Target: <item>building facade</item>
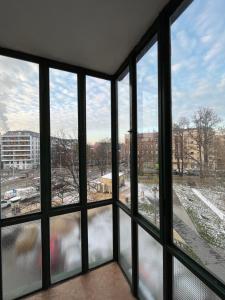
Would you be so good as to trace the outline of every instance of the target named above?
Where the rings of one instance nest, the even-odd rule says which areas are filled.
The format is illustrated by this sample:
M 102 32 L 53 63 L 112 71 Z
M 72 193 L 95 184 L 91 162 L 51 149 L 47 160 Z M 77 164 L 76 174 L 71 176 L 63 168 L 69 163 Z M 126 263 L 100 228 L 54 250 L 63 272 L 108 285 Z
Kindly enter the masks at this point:
M 33 169 L 38 167 L 40 162 L 40 137 L 39 133 L 34 132 L 30 131 L 9 131 L 1 136 L 1 162 L 3 169 L 13 168 L 23 170 L 29 169 Z

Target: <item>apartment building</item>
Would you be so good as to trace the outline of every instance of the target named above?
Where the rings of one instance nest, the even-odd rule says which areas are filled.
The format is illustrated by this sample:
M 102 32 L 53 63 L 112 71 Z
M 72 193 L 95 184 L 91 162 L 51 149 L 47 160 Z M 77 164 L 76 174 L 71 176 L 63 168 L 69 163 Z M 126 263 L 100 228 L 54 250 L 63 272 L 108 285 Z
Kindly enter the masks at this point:
M 137 145 L 138 167 L 139 173 L 143 173 L 144 174 L 148 173 L 152 173 L 153 169 L 155 170 L 158 169 L 158 132 L 149 132 L 145 133 L 138 133 L 137 138 Z M 130 137 L 127 133 L 125 136 L 125 142 L 124 144 L 120 144 L 120 152 L 121 160 L 125 161 L 130 159 Z
M 40 137 L 39 133 L 34 132 L 30 131 L 25 131 L 9 131 L 1 136 L 1 161 L 3 169 L 11 168 L 15 168 L 23 170 L 35 168 L 39 165 L 40 157 Z

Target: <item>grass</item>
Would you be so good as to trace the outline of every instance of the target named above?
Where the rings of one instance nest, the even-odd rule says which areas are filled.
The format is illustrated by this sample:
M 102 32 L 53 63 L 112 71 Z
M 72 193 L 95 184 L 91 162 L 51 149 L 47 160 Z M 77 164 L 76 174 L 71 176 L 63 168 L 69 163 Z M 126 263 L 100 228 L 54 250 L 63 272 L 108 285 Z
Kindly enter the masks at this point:
M 220 232 L 218 230 L 216 236 L 215 234 L 215 226 L 216 224 L 218 228 L 220 224 L 220 221 L 215 219 L 213 223 L 212 224 L 213 228 L 206 222 L 200 218 L 197 211 L 190 207 L 189 207 L 186 209 L 188 214 L 192 221 L 195 225 L 198 232 L 201 237 L 210 244 L 217 247 L 224 248 L 225 234 L 224 232 Z

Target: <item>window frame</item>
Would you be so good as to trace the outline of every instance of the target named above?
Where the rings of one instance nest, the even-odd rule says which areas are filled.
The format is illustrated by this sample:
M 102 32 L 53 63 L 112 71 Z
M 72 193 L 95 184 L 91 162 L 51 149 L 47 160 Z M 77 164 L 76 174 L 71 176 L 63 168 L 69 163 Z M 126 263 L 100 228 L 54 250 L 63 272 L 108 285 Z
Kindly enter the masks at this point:
M 172 220 L 172 179 L 171 156 L 172 150 L 171 139 L 172 133 L 171 102 L 171 68 L 170 45 L 170 26 L 193 0 L 173 0 L 168 3 L 154 22 L 122 64 L 115 74 L 111 75 L 43 58 L 4 48 L 0 48 L 0 55 L 11 57 L 39 64 L 40 108 L 40 136 L 41 146 L 40 150 L 41 168 L 41 211 L 33 214 L 14 217 L 6 219 L 0 219 L 0 228 L 36 220 L 41 220 L 42 236 L 42 289 L 46 289 L 55 284 L 51 284 L 50 277 L 49 228 L 49 218 L 58 215 L 81 211 L 82 274 L 88 273 L 88 229 L 87 210 L 93 208 L 108 205 L 113 205 L 113 261 L 119 262 L 119 208 L 131 218 L 132 246 L 132 282 L 131 287 L 133 295 L 138 297 L 138 226 L 140 226 L 158 242 L 163 246 L 163 289 L 164 299 L 173 299 L 173 285 L 172 281 L 173 271 L 173 256 L 179 261 L 221 298 L 225 298 L 225 284 L 200 265 L 181 250 L 173 243 L 172 234 L 173 225 Z M 49 84 L 49 68 L 65 71 L 77 74 L 78 96 L 78 120 L 80 195 L 80 203 L 76 203 L 65 206 L 51 208 L 50 129 Z M 158 75 L 159 107 L 159 162 L 160 168 L 159 172 L 160 192 L 160 230 L 137 213 L 137 198 L 137 98 L 136 65 L 138 58 L 144 54 L 157 34 L 158 40 Z M 87 180 L 86 167 L 86 76 L 93 76 L 111 81 L 111 113 L 112 163 L 113 197 L 109 200 L 87 203 L 87 189 L 86 184 Z M 131 106 L 131 156 L 131 209 L 119 201 L 118 192 L 118 153 L 117 149 L 118 139 L 118 93 L 117 80 L 123 76 L 128 66 L 130 72 Z M 0 288 L 2 292 L 2 261 L 0 246 Z
M 106 80 L 110 82 L 110 93 L 112 82 L 111 76 L 103 73 L 50 60 L 7 49 L 0 48 L 0 55 L 16 59 L 27 62 L 32 62 L 38 64 L 39 68 L 39 117 L 40 139 L 40 163 L 41 211 L 39 212 L 0 219 L 0 229 L 13 225 L 26 223 L 31 221 L 40 220 L 41 224 L 42 246 L 42 287 L 40 290 L 49 288 L 59 282 L 51 283 L 50 260 L 50 218 L 56 216 L 67 214 L 80 211 L 81 213 L 81 249 L 82 271 L 78 274 L 73 275 L 61 280 L 64 281 L 86 273 L 90 270 L 95 269 L 112 261 L 107 262 L 93 268 L 89 268 L 88 259 L 88 221 L 87 214 L 89 209 L 105 206 L 114 204 L 112 199 L 87 203 L 87 188 L 85 183 L 87 179 L 86 170 L 86 76 L 90 76 Z M 79 182 L 80 202 L 58 207 L 52 207 L 51 202 L 51 173 L 50 116 L 50 78 L 49 74 L 51 68 L 72 73 L 77 75 L 78 111 L 78 129 L 79 151 Z M 0 277 L 1 299 L 3 298 L 2 273 L 2 265 L 1 246 L 0 249 Z M 30 293 L 17 296 L 20 298 L 37 292 L 39 290 L 35 290 Z M 0 231 L 0 240 L 1 238 L 1 229 Z

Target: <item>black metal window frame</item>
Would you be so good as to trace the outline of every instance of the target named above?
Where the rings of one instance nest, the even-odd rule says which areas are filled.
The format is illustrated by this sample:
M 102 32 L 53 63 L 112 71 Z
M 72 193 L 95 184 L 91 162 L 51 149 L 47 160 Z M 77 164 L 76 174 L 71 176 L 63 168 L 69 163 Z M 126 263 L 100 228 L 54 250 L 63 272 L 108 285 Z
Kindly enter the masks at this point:
M 88 272 L 112 261 L 101 264 L 94 268 L 89 267 L 88 244 L 88 210 L 91 209 L 109 205 L 112 206 L 113 218 L 115 218 L 115 213 L 113 207 L 113 198 L 109 199 L 92 202 L 87 202 L 87 184 L 86 151 L 86 77 L 89 76 L 109 81 L 111 86 L 110 93 L 112 89 L 112 76 L 100 72 L 96 72 L 91 70 L 65 64 L 7 49 L 0 48 L 0 55 L 28 62 L 36 63 L 39 67 L 39 104 L 40 136 L 40 176 L 41 180 L 40 184 L 41 192 L 41 212 L 0 219 L 0 233 L 3 227 L 21 224 L 37 220 L 40 220 L 41 224 L 42 248 L 42 289 L 47 289 L 51 286 L 60 282 L 51 283 L 50 262 L 50 218 L 56 216 L 76 212 L 81 212 L 81 249 L 82 269 L 81 273 L 68 277 L 60 281 L 61 282 Z M 51 202 L 51 167 L 50 122 L 50 84 L 49 73 L 50 69 L 55 69 L 72 73 L 77 75 L 78 115 L 78 124 L 79 178 L 79 194 L 80 202 L 56 207 L 52 207 Z M 2 265 L 1 246 L 0 248 L 0 299 L 3 299 L 2 272 Z M 36 293 L 38 289 L 28 294 L 17 297 L 19 299 L 30 294 Z M 111 237 L 115 243 L 115 230 Z M 112 107 L 109 108 L 112 112 Z
M 221 298 L 225 300 L 225 284 L 218 279 L 181 250 L 173 243 L 172 232 L 173 227 L 172 206 L 172 179 L 171 156 L 172 151 L 171 138 L 172 129 L 171 104 L 171 83 L 170 28 L 171 24 L 193 0 L 171 0 L 162 11 L 153 24 L 134 48 L 118 70 L 113 76 L 104 73 L 27 54 L 4 48 L 0 48 L 0 55 L 6 56 L 39 64 L 40 102 L 40 136 L 41 142 L 40 155 L 41 161 L 40 165 L 41 171 L 41 212 L 0 220 L 0 228 L 36 220 L 41 220 L 42 240 L 42 289 L 47 289 L 52 285 L 50 277 L 49 224 L 50 217 L 80 211 L 81 215 L 82 270 L 81 275 L 89 271 L 88 248 L 88 209 L 112 204 L 113 212 L 113 260 L 119 264 L 119 210 L 121 209 L 131 218 L 132 258 L 132 278 L 131 289 L 134 296 L 138 298 L 138 225 L 163 246 L 163 291 L 164 299 L 168 300 L 173 298 L 173 256 L 179 261 Z M 50 130 L 49 75 L 50 68 L 66 71 L 77 74 L 78 90 L 78 123 L 79 159 L 80 203 L 51 208 Z M 160 171 L 159 175 L 160 191 L 160 230 L 138 213 L 137 184 L 137 92 L 136 67 L 137 61 L 155 40 L 157 36 L 158 48 L 158 76 L 159 122 L 159 159 Z M 86 149 L 86 75 L 111 81 L 111 126 L 113 195 L 112 199 L 91 203 L 87 203 Z M 119 201 L 118 176 L 118 94 L 117 80 L 123 76 L 128 67 L 131 91 L 130 97 L 131 105 L 130 115 L 131 125 L 130 131 L 131 161 L 131 209 Z M 0 246 L 0 276 L 1 300 L 2 298 L 2 261 Z
M 162 246 L 163 250 L 163 296 L 165 300 L 173 299 L 173 257 L 179 261 L 214 292 L 222 299 L 225 299 L 225 284 L 213 275 L 176 246 L 173 242 L 173 208 L 172 185 L 172 116 L 171 81 L 171 44 L 170 29 L 171 25 L 194 0 L 171 0 L 163 10 L 150 28 L 135 47 L 121 66 L 115 75 L 114 94 L 115 110 L 117 110 L 118 104 L 118 97 L 117 84 L 127 73 L 128 68 L 130 73 L 130 86 L 131 90 L 130 97 L 131 104 L 130 115 L 131 122 L 130 129 L 130 159 L 131 207 L 129 208 L 118 199 L 118 192 L 119 188 L 117 185 L 117 197 L 115 200 L 117 207 L 117 218 L 119 208 L 131 218 L 132 259 L 132 281 L 127 278 L 134 296 L 139 298 L 138 284 L 139 280 L 138 267 L 138 225 L 142 228 Z M 138 196 L 137 159 L 137 76 L 136 70 L 138 61 L 157 40 L 158 46 L 158 87 L 159 149 L 159 184 L 160 228 L 158 228 L 138 213 Z M 114 142 L 114 148 L 118 147 L 118 136 L 116 135 Z M 113 116 L 117 127 L 114 131 L 118 130 L 118 125 L 117 116 Z M 116 178 L 113 183 L 118 185 L 118 178 Z M 117 232 L 119 229 L 119 225 L 117 220 Z M 117 254 L 119 256 L 119 241 Z M 120 264 L 121 271 L 126 276 Z M 117 153 L 113 154 L 117 157 Z

